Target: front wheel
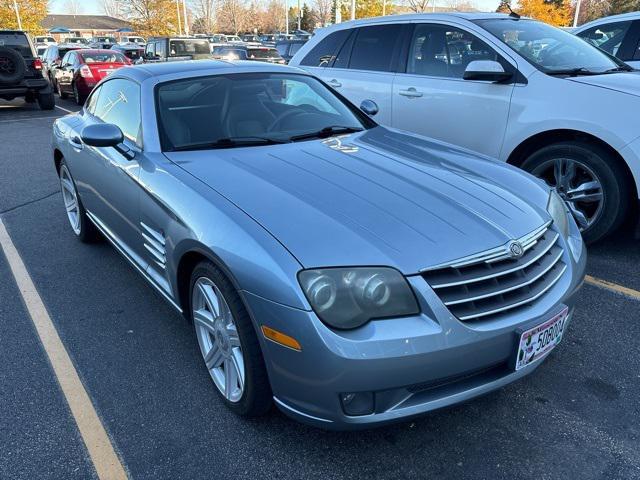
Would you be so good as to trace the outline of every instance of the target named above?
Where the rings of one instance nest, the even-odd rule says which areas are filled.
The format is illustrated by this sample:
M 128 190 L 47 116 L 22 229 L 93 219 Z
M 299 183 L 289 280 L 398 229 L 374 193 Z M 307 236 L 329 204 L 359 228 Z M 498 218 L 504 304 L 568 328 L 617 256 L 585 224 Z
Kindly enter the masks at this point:
M 197 265 L 191 275 L 190 294 L 190 312 L 201 353 L 206 367 L 218 392 L 226 405 L 237 414 L 244 416 L 256 416 L 266 413 L 271 406 L 272 395 L 259 342 L 249 315 L 234 287 L 219 269 L 209 261 L 203 261 Z
M 99 233 L 96 227 L 88 218 L 85 210 L 76 189 L 75 183 L 63 158 L 60 166 L 59 175 L 61 190 L 68 220 L 74 233 L 79 240 L 85 243 L 93 242 L 99 238 Z
M 628 211 L 630 191 L 627 176 L 611 153 L 597 144 L 575 141 L 567 141 L 550 145 L 535 152 L 526 159 L 522 165 L 523 169 L 544 180 L 551 186 L 556 188 L 560 196 L 564 199 L 587 243 L 593 243 L 611 233 L 623 222 Z

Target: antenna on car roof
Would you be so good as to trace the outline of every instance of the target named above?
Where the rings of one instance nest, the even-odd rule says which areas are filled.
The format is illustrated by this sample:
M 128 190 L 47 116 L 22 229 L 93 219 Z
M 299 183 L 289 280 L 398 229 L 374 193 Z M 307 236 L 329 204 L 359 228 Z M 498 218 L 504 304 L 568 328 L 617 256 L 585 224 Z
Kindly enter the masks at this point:
M 506 8 L 509 12 L 509 17 L 516 19 L 516 20 L 521 18 L 521 16 L 512 10 L 511 6 L 509 2 L 505 0 L 501 0 L 501 7 Z

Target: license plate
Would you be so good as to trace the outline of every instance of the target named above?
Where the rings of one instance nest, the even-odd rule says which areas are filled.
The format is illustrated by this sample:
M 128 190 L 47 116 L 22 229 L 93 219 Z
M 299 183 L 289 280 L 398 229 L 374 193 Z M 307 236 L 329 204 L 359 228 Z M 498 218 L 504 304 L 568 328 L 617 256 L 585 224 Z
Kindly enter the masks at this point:
M 526 331 L 521 334 L 517 353 L 515 369 L 518 370 L 537 361 L 542 358 L 560 343 L 568 322 L 568 308 L 565 308 L 563 311 L 541 324 Z

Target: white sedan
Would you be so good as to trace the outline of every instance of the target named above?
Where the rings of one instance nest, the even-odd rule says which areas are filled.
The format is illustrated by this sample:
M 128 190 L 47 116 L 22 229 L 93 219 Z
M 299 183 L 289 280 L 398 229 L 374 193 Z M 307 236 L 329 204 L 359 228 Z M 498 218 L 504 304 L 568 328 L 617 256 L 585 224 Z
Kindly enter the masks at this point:
M 380 123 L 455 144 L 526 169 L 556 187 L 569 206 L 587 241 L 595 241 L 616 229 L 638 204 L 640 185 L 640 130 L 636 119 L 640 104 L 640 75 L 623 62 L 566 32 L 537 21 L 500 14 L 453 14 L 395 15 L 339 24 L 319 31 L 289 62 L 318 76 L 357 105 L 362 105 Z

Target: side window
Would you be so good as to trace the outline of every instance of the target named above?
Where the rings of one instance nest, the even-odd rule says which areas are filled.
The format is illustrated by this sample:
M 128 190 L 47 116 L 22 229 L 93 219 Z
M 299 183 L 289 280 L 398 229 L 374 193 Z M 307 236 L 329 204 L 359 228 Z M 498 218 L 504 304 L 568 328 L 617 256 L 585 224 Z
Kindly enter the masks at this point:
M 347 40 L 339 51 L 333 64 L 333 68 L 348 68 L 352 50 L 355 38 L 358 32 L 354 29 Z
M 633 59 L 636 60 L 640 60 L 640 41 L 639 41 L 635 51 Z
M 95 105 L 94 115 L 105 123 L 111 123 L 117 125 L 122 131 L 125 137 L 134 142 L 136 142 L 138 138 L 141 125 L 140 106 L 140 93 L 139 86 L 135 83 L 131 81 L 122 79 L 113 79 L 101 85 L 100 94 Z
M 305 66 L 326 67 L 332 63 L 338 51 L 348 36 L 351 31 L 349 30 L 339 30 L 341 31 L 334 32 L 323 39 L 303 58 L 300 64 Z
M 394 53 L 398 51 L 396 44 L 401 37 L 403 25 L 399 24 L 392 25 L 382 25 L 363 27 L 358 30 L 354 43 L 349 64 L 349 69 L 355 69 L 377 71 L 392 71 L 395 57 Z
M 631 25 L 632 21 L 625 21 L 596 26 L 579 33 L 578 36 L 595 46 L 615 56 L 616 56 L 621 45 Z
M 165 41 L 159 41 L 161 42 L 157 42 L 155 48 L 155 55 L 161 58 L 165 58 L 166 56 L 166 45 Z
M 90 114 L 95 115 L 95 109 L 100 92 L 102 88 L 101 86 L 96 88 L 95 88 L 90 95 L 85 104 L 85 108 Z
M 302 43 L 294 43 L 290 45 L 289 54 L 289 56 L 294 56 L 303 45 Z
M 65 54 L 63 58 L 62 57 L 61 65 L 64 66 L 69 63 L 71 63 L 70 60 L 71 56 L 71 52 L 67 52 L 69 53 Z
M 416 26 L 410 46 L 407 67 L 407 73 L 430 76 L 454 78 L 462 78 L 467 65 L 473 60 L 487 60 L 502 61 L 494 50 L 481 40 L 467 32 L 448 26 L 433 24 L 421 24 Z

